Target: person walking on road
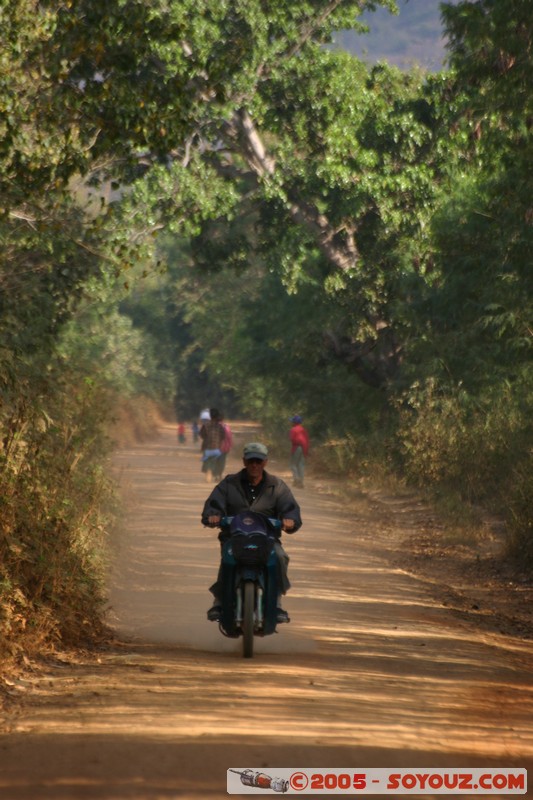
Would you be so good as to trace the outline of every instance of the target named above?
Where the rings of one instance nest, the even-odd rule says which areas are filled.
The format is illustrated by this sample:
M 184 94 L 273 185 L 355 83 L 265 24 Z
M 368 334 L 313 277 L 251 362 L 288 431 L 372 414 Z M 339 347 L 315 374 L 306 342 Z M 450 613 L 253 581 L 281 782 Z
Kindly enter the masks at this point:
M 200 435 L 202 442 L 202 473 L 204 474 L 206 482 L 211 482 L 212 478 L 217 475 L 217 465 L 218 459 L 222 453 L 221 446 L 226 436 L 226 432 L 221 422 L 222 416 L 217 408 L 210 408 L 210 421 L 205 421 L 200 430 Z
M 304 488 L 305 465 L 309 454 L 309 448 L 310 444 L 309 435 L 302 423 L 302 416 L 296 415 L 291 418 L 292 427 L 289 434 L 291 445 L 290 462 L 290 466 L 292 473 L 295 487 Z
M 234 516 L 248 510 L 281 520 L 282 530 L 288 533 L 295 533 L 302 525 L 300 508 L 290 489 L 283 480 L 265 471 L 268 458 L 268 449 L 263 443 L 253 442 L 246 445 L 243 450 L 243 468 L 239 473 L 227 475 L 213 490 L 205 502 L 202 514 L 202 523 L 208 527 L 218 527 L 223 516 Z M 278 600 L 277 622 L 289 622 L 288 613 L 281 607 L 281 595 L 285 594 L 290 587 L 287 572 L 289 558 L 282 546 L 278 537 L 275 544 L 281 590 Z M 208 620 L 217 622 L 221 614 L 221 570 L 216 582 L 210 589 L 214 596 L 214 603 L 207 613 Z M 224 544 L 222 532 L 218 539 Z

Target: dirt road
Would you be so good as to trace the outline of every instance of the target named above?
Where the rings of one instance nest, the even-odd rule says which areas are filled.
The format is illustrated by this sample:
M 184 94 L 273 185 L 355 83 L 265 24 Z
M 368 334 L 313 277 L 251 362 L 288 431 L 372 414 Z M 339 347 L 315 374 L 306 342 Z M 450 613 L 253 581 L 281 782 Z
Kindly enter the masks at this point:
M 216 573 L 218 558 L 217 534 L 200 526 L 199 513 L 209 488 L 201 479 L 198 452 L 189 445 L 177 447 L 174 429 L 167 428 L 156 442 L 126 450 L 116 458 L 129 511 L 117 546 L 112 574 L 110 619 L 123 641 L 99 656 L 51 661 L 49 667 L 13 688 L 27 697 L 0 742 L 0 797 L 4 800 L 73 799 L 200 800 L 226 797 L 226 770 L 231 767 L 258 767 L 272 774 L 276 767 L 531 767 L 533 760 L 532 642 L 484 631 L 458 619 L 428 593 L 427 585 L 392 565 L 403 534 L 375 514 L 365 497 L 344 508 L 321 480 L 308 480 L 305 490 L 296 490 L 305 524 L 299 533 L 286 539 L 293 587 L 285 602 L 293 621 L 275 636 L 258 642 L 254 660 L 241 659 L 239 642 L 224 639 L 204 615 L 211 599 L 206 589 Z M 285 462 L 270 461 L 271 471 L 288 478 Z M 228 471 L 239 468 L 237 457 L 228 462 Z

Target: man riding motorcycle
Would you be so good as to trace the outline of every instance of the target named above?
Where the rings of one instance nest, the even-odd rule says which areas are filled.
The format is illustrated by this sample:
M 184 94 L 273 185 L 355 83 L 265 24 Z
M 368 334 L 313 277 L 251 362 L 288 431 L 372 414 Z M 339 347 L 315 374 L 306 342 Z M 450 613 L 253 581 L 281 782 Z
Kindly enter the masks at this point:
M 265 467 L 268 462 L 268 450 L 264 444 L 253 442 L 246 445 L 243 450 L 243 469 L 238 473 L 227 475 L 213 490 L 206 500 L 202 514 L 202 523 L 209 527 L 218 527 L 224 516 L 234 516 L 248 510 L 281 520 L 282 530 L 288 533 L 294 533 L 301 527 L 302 523 L 299 506 L 290 489 L 283 480 L 265 471 Z M 289 558 L 284 550 L 278 536 L 275 543 L 278 566 L 279 583 L 282 596 L 290 587 L 287 572 Z M 209 621 L 220 620 L 221 610 L 220 592 L 221 570 L 216 582 L 210 589 L 214 596 L 214 603 L 207 613 Z M 277 622 L 289 622 L 288 612 L 282 609 L 279 597 L 277 613 Z M 222 545 L 226 538 L 222 531 L 219 536 Z

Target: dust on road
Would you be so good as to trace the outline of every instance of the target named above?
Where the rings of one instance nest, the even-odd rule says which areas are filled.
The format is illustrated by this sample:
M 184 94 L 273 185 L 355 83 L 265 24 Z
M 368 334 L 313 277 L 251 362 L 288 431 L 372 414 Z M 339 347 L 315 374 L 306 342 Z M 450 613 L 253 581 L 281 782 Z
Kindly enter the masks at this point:
M 427 585 L 393 565 L 402 534 L 376 514 L 364 496 L 344 507 L 325 483 L 314 478 L 298 494 L 305 526 L 295 536 L 285 538 L 293 587 L 285 602 L 293 621 L 276 635 L 257 642 L 254 660 L 241 659 L 239 641 L 224 639 L 205 615 L 211 599 L 207 589 L 216 574 L 219 555 L 215 532 L 202 528 L 198 517 L 209 488 L 202 479 L 197 447 L 177 445 L 174 428 L 168 427 L 157 441 L 121 452 L 116 458 L 128 512 L 115 552 L 110 581 L 110 620 L 123 641 L 99 656 L 51 662 L 47 671 L 27 680 L 27 701 L 0 744 L 0 797 L 13 800 L 100 798 L 150 800 L 178 798 L 201 800 L 226 796 L 226 769 L 244 765 L 271 771 L 277 767 L 528 767 L 533 755 L 532 642 L 484 631 L 460 621 L 428 593 Z M 289 479 L 285 462 L 270 461 L 270 471 Z M 228 461 L 228 471 L 240 468 L 237 456 Z

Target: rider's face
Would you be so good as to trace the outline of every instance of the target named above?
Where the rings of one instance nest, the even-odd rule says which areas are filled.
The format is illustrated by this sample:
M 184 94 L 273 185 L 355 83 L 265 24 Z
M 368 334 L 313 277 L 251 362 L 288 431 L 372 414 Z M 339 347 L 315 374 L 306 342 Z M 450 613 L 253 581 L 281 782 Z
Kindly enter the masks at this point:
M 251 459 L 243 459 L 244 466 L 245 466 L 248 478 L 252 484 L 257 483 L 262 479 L 264 469 L 268 460 L 262 460 L 253 458 Z

